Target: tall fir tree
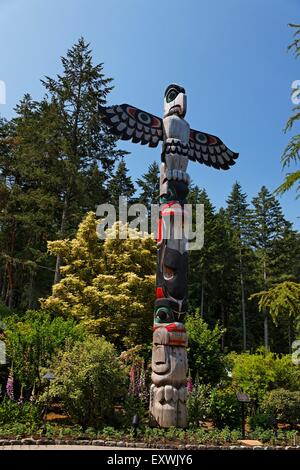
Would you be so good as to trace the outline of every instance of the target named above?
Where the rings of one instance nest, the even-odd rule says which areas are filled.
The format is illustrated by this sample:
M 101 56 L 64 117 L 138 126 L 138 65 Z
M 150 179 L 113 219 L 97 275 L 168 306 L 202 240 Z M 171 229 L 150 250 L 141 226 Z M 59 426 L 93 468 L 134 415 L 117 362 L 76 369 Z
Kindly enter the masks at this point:
M 47 240 L 67 237 L 73 235 L 83 215 L 89 209 L 95 210 L 96 205 L 107 200 L 107 181 L 111 175 L 114 163 L 118 157 L 127 153 L 116 149 L 116 138 L 110 135 L 99 112 L 99 104 L 105 104 L 107 95 L 111 89 L 111 78 L 105 78 L 103 71 L 103 64 L 93 65 L 91 52 L 87 43 L 81 38 L 67 53 L 66 57 L 62 58 L 63 73 L 55 79 L 47 77 L 42 82 L 46 90 L 46 95 L 40 102 L 34 101 L 27 94 L 15 110 L 17 114 L 10 124 L 9 135 L 6 139 L 6 145 L 0 143 L 0 166 L 5 188 L 6 200 L 5 210 L 1 214 L 1 229 L 3 273 L 1 281 L 3 297 L 7 304 L 21 308 L 35 305 L 35 300 L 49 290 L 49 275 L 53 266 L 46 247 Z M 59 281 L 62 259 L 59 254 L 56 259 L 54 282 Z M 33 296 L 33 283 L 35 292 Z
M 155 161 L 149 165 L 147 172 L 142 175 L 142 177 L 137 180 L 137 185 L 140 189 L 140 193 L 138 199 L 139 202 L 146 205 L 149 211 L 152 204 L 158 204 L 159 198 L 159 164 Z
M 88 187 L 90 172 L 94 172 L 96 164 L 103 171 L 109 172 L 117 157 L 123 154 L 115 148 L 116 139 L 108 132 L 106 127 L 103 123 L 99 111 L 99 105 L 104 105 L 108 94 L 112 89 L 111 83 L 112 79 L 104 76 L 102 64 L 92 65 L 92 54 L 88 44 L 81 37 L 78 42 L 72 47 L 62 59 L 63 74 L 54 79 L 47 76 L 42 82 L 45 87 L 51 103 L 57 108 L 60 123 L 56 129 L 59 156 L 63 163 L 64 184 L 62 190 L 60 231 L 59 236 L 63 238 L 75 230 L 73 225 L 77 226 L 82 216 L 81 196 L 85 194 Z M 58 282 L 60 278 L 60 267 L 62 263 L 61 256 L 57 256 L 54 282 Z M 102 183 L 103 175 L 99 175 Z
M 263 290 L 269 287 L 271 275 L 271 270 L 272 248 L 275 240 L 282 238 L 287 223 L 283 215 L 281 207 L 278 201 L 268 190 L 264 185 L 262 187 L 257 196 L 252 199 L 253 208 L 251 222 L 251 241 L 256 253 L 258 262 L 261 287 Z M 268 316 L 266 311 L 263 312 L 264 320 L 264 343 L 267 350 L 269 347 L 269 333 Z
M 128 174 L 128 171 L 125 160 L 122 158 L 118 164 L 115 172 L 111 178 L 108 184 L 108 201 L 115 206 L 117 212 L 118 212 L 119 200 L 120 196 L 126 197 L 129 202 L 131 201 L 135 191 L 134 185 L 131 178 Z
M 226 209 L 229 219 L 234 231 L 234 237 L 238 248 L 239 262 L 240 292 L 243 339 L 243 350 L 247 350 L 246 300 L 245 279 L 245 259 L 244 255 L 246 250 L 248 249 L 249 229 L 249 220 L 250 212 L 246 194 L 242 192 L 241 186 L 237 181 L 233 186 L 232 190 L 227 200 L 227 209 Z

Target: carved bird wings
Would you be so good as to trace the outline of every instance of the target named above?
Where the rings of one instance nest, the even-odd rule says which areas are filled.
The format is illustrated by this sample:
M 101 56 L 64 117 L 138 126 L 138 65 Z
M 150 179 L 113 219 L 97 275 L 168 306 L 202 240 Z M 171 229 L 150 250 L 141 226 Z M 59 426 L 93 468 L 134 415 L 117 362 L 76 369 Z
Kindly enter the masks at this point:
M 103 120 L 108 126 L 113 134 L 124 140 L 130 140 L 135 143 L 139 143 L 152 147 L 156 147 L 160 141 L 163 141 L 163 119 L 127 104 L 122 104 L 109 107 L 99 107 L 100 112 L 103 116 Z M 227 170 L 233 165 L 238 157 L 238 153 L 232 152 L 218 137 L 191 129 L 189 141 L 189 159 L 219 169 Z

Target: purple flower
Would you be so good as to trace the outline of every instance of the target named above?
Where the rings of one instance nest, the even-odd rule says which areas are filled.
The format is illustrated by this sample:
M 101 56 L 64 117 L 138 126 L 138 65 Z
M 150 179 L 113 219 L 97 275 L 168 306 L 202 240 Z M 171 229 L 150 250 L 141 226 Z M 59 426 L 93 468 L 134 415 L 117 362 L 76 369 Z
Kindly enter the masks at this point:
M 187 379 L 186 388 L 187 386 L 187 392 L 190 393 L 192 392 L 193 388 L 193 383 L 192 378 L 190 375 Z
M 14 400 L 14 380 L 12 375 L 9 375 L 8 379 L 7 380 L 6 388 L 6 392 L 8 396 L 11 400 Z

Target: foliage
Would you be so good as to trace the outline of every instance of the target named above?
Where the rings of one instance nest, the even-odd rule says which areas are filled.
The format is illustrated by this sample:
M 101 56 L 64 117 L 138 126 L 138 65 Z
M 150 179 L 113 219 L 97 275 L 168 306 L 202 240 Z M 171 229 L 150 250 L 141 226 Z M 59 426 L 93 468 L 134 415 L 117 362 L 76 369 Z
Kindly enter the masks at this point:
M 7 355 L 11 362 L 13 375 L 20 383 L 22 387 L 29 392 L 33 388 L 40 386 L 41 382 L 40 371 L 41 367 L 48 367 L 52 359 L 59 351 L 63 349 L 68 341 L 82 340 L 85 337 L 82 328 L 77 325 L 73 319 L 64 320 L 62 317 L 53 318 L 50 313 L 43 311 L 28 311 L 24 316 L 18 317 L 15 315 L 7 317 L 5 321 L 6 325 L 4 339 L 6 343 L 7 351 Z
M 63 279 L 53 287 L 53 295 L 42 301 L 43 308 L 64 316 L 78 319 L 91 330 L 107 337 L 120 347 L 131 346 L 141 343 L 146 343 L 150 341 L 153 304 L 155 261 L 155 243 L 151 236 L 141 236 L 138 232 L 118 222 L 108 233 L 116 232 L 116 239 L 107 237 L 103 243 L 99 241 L 96 231 L 96 222 L 95 213 L 89 212 L 79 227 L 76 238 L 52 242 L 48 246 L 52 253 L 59 254 L 65 259 L 65 265 L 61 270 Z M 130 231 L 129 235 L 136 238 L 119 239 L 119 235 L 126 230 Z
M 240 404 L 237 400 L 236 394 L 234 390 L 230 387 L 224 388 L 219 388 L 217 387 L 212 390 L 211 394 L 210 405 L 210 416 L 216 426 L 219 428 L 227 426 L 231 429 L 236 428 L 240 424 L 241 416 Z
M 275 429 L 274 425 L 275 423 L 274 419 L 274 415 L 271 412 L 267 411 L 258 411 L 249 417 L 249 424 L 252 431 L 261 430 L 266 430 Z
M 300 391 L 295 391 L 291 392 L 291 391 L 283 389 L 277 389 L 269 392 L 264 398 L 261 405 L 261 410 L 275 417 L 280 421 L 291 424 L 298 424 L 300 421 Z
M 158 204 L 159 198 L 159 164 L 155 161 L 149 165 L 148 170 L 145 174 L 143 174 L 141 178 L 137 179 L 137 185 L 141 190 L 140 194 L 138 198 L 138 202 L 146 205 L 149 211 L 151 204 Z
M 199 313 L 199 309 L 193 313 L 189 314 L 185 323 L 189 338 L 189 361 L 191 370 L 194 377 L 198 374 L 199 382 L 207 384 L 215 384 L 219 382 L 221 378 L 225 376 L 225 372 L 224 359 L 220 349 L 220 342 L 223 332 L 217 324 L 212 331 Z
M 187 408 L 188 420 L 191 426 L 192 425 L 198 426 L 200 422 L 204 420 L 209 416 L 210 408 L 210 401 L 211 389 L 210 385 L 200 384 L 198 380 L 197 380 L 192 389 L 188 394 L 187 399 Z
M 275 323 L 277 323 L 278 317 L 284 314 L 295 317 L 299 314 L 300 310 L 300 284 L 293 282 L 286 281 L 276 285 L 266 291 L 264 291 L 251 295 L 250 299 L 257 298 L 259 299 L 258 305 L 260 311 L 267 310 Z
M 274 388 L 282 387 L 294 390 L 299 389 L 300 383 L 300 377 L 299 370 L 292 362 L 290 356 L 284 356 L 280 357 L 275 354 L 262 352 L 257 354 L 244 353 L 239 355 L 232 353 L 229 357 L 232 362 L 232 376 L 233 382 L 237 388 L 242 388 L 251 398 L 257 406 L 262 400 L 267 392 Z
M 300 156 L 299 152 L 300 148 L 300 135 L 297 134 L 291 138 L 282 155 L 281 160 L 283 168 L 288 168 L 292 163 L 299 164 Z M 298 192 L 300 188 L 299 182 L 300 178 L 300 171 L 296 169 L 296 171 L 286 174 L 284 182 L 279 186 L 276 190 L 278 194 L 282 194 L 289 190 L 297 183 L 296 191 Z M 289 45 L 288 50 L 292 50 L 296 58 L 298 58 L 300 54 L 300 41 L 299 37 L 300 33 L 300 24 L 290 24 L 288 25 L 294 29 L 294 38 L 293 42 Z M 295 124 L 299 121 L 300 117 L 300 105 L 296 104 L 292 110 L 293 114 L 288 120 L 285 127 L 285 132 L 292 129 Z
M 58 257 L 55 270 L 53 257 L 47 253 L 47 241 L 72 235 L 85 211 L 94 209 L 96 204 L 107 201 L 107 191 L 106 184 L 110 177 L 115 160 L 126 153 L 116 149 L 115 145 L 116 139 L 108 131 L 99 112 L 99 104 L 105 105 L 107 96 L 112 89 L 111 78 L 104 77 L 103 64 L 93 64 L 92 53 L 88 44 L 81 37 L 61 60 L 62 70 L 56 78 L 46 77 L 42 82 L 46 95 L 39 101 L 34 100 L 27 93 L 16 108 L 16 116 L 9 122 L 0 119 L 0 188 L 1 200 L 0 222 L 1 226 L 0 241 L 0 287 L 2 298 L 10 307 L 15 307 L 23 310 L 38 306 L 37 298 L 49 292 L 54 275 L 58 281 L 61 259 Z
M 135 192 L 133 181 L 132 183 L 131 177 L 127 175 L 128 171 L 124 159 L 121 160 L 116 169 L 115 173 L 110 180 L 108 186 L 108 202 L 113 204 L 118 214 L 117 210 L 119 205 L 119 197 L 122 196 L 126 198 L 126 200 L 131 199 Z
M 83 342 L 77 342 L 60 354 L 53 364 L 54 373 L 56 378 L 51 382 L 49 393 L 53 397 L 59 397 L 67 411 L 75 422 L 83 426 L 85 429 L 90 426 L 98 427 L 112 420 L 114 415 L 114 406 L 118 400 L 126 393 L 125 385 L 126 381 L 126 375 L 125 370 L 121 368 L 121 363 L 117 356 L 114 346 L 103 338 L 98 338 L 90 336 Z
M 29 402 L 23 403 L 19 403 L 14 401 L 7 398 L 3 398 L 5 399 L 0 403 L 0 425 L 3 425 L 17 423 L 25 424 L 28 426 L 41 424 L 42 418 L 42 409 L 40 405 L 34 404 Z

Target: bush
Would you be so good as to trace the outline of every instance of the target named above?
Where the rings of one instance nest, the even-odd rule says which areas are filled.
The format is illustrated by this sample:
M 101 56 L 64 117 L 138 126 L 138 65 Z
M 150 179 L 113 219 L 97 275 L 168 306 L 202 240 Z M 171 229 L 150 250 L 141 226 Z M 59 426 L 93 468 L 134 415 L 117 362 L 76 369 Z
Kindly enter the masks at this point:
M 194 314 L 190 314 L 187 318 L 185 325 L 189 336 L 189 363 L 193 377 L 198 376 L 201 383 L 209 384 L 213 385 L 219 383 L 221 379 L 226 377 L 224 358 L 220 346 L 220 340 L 224 331 L 217 325 L 211 331 L 208 325 L 201 316 L 198 309 Z
M 48 367 L 51 360 L 57 352 L 59 350 L 65 347 L 66 342 L 83 339 L 84 335 L 83 329 L 77 325 L 73 319 L 65 320 L 60 317 L 52 318 L 50 314 L 44 311 L 36 311 L 32 310 L 27 312 L 23 317 L 18 317 L 14 315 L 5 319 L 6 328 L 4 337 L 7 350 L 7 356 L 13 364 L 13 370 L 14 378 L 18 380 L 25 392 L 29 395 L 30 391 L 35 385 L 39 386 L 41 383 L 40 373 L 41 367 Z
M 212 390 L 210 404 L 210 416 L 216 426 L 219 428 L 227 426 L 231 429 L 237 428 L 240 424 L 241 418 L 241 414 L 240 405 L 236 398 L 236 394 L 233 389 L 229 388 L 216 388 Z
M 285 355 L 280 357 L 276 354 L 263 352 L 254 354 L 246 353 L 241 354 L 231 353 L 227 359 L 232 365 L 232 374 L 233 382 L 238 388 L 242 388 L 245 392 L 249 394 L 252 400 L 258 405 L 264 398 L 267 392 L 273 389 L 280 388 L 295 391 L 300 390 L 300 369 L 293 364 L 289 355 Z
M 252 431 L 256 430 L 257 429 L 268 430 L 274 427 L 274 416 L 269 412 L 258 412 L 251 416 L 250 416 L 249 420 L 249 424 Z
M 53 370 L 56 378 L 51 382 L 50 391 L 50 396 L 59 397 L 62 401 L 65 408 L 75 422 L 79 424 L 85 429 L 90 426 L 98 428 L 111 421 L 114 414 L 114 405 L 119 398 L 126 393 L 125 382 L 126 384 L 126 375 L 117 356 L 114 346 L 103 338 L 98 338 L 90 336 L 83 342 L 77 342 L 69 347 L 67 351 L 61 353 L 55 362 Z
M 292 362 L 290 355 L 284 355 L 280 357 L 275 356 L 274 363 L 275 377 L 275 381 L 274 388 L 280 388 L 292 391 L 298 391 L 300 388 L 300 368 Z
M 273 354 L 254 354 L 245 353 L 241 354 L 231 354 L 230 356 L 233 360 L 233 365 L 232 374 L 233 382 L 238 388 L 242 388 L 246 393 L 250 395 L 251 399 L 258 403 L 262 400 L 268 390 L 270 390 L 276 379 L 276 374 L 274 366 L 274 359 Z
M 40 405 L 33 404 L 29 402 L 23 403 L 18 403 L 11 400 L 7 398 L 5 398 L 0 405 L 0 423 L 1 425 L 21 423 L 29 426 L 33 424 L 40 424 L 42 420 L 42 409 Z
M 261 408 L 262 411 L 275 417 L 280 421 L 293 425 L 294 424 L 298 424 L 300 421 L 300 392 L 293 392 L 283 389 L 279 389 L 271 391 L 267 394 L 262 403 Z
M 187 410 L 189 423 L 192 425 L 198 426 L 200 421 L 205 420 L 209 415 L 210 407 L 210 403 L 211 387 L 208 385 L 196 383 L 193 388 L 191 392 L 188 393 L 187 402 Z
M 144 402 L 140 397 L 136 397 L 130 394 L 125 398 L 123 407 L 125 414 L 121 420 L 121 424 L 126 427 L 130 427 L 132 424 L 132 420 L 134 415 L 138 415 L 141 423 L 144 421 L 147 416 L 149 408 L 149 404 Z

